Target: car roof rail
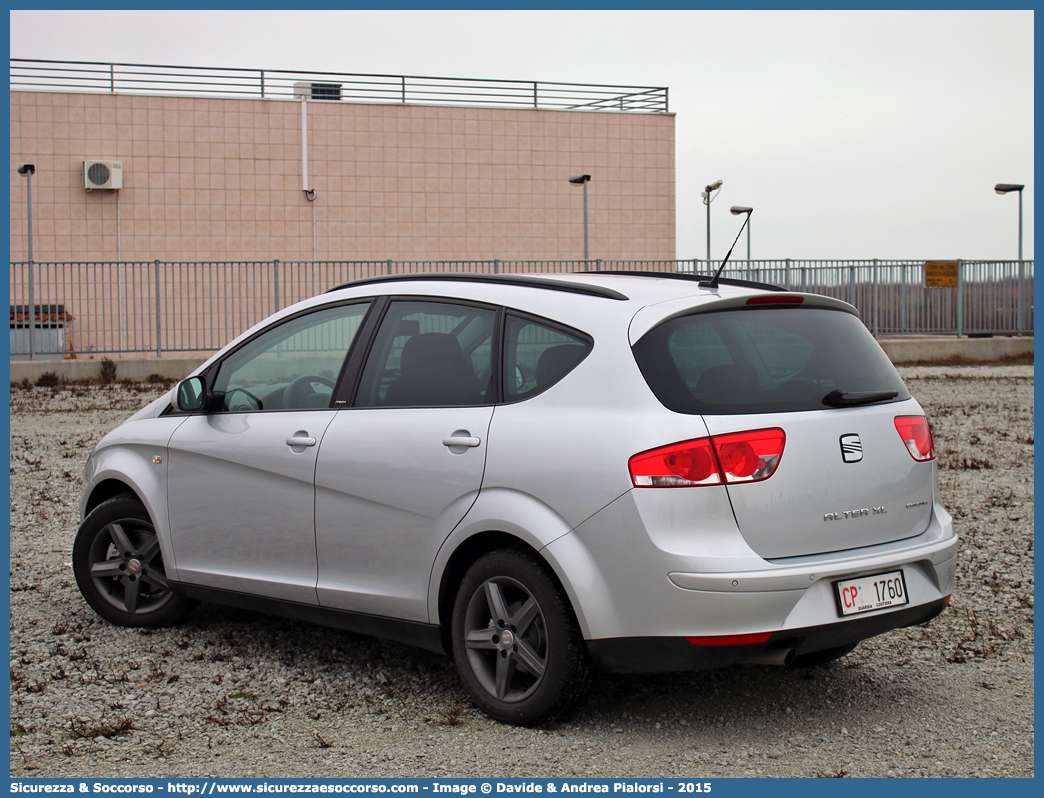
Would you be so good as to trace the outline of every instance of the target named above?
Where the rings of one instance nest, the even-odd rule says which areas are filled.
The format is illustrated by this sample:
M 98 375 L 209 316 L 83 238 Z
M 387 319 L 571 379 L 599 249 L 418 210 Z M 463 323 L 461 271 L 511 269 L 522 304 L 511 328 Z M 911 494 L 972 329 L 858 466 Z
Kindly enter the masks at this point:
M 658 278 L 697 282 L 709 280 L 712 276 L 692 273 L 677 272 L 609 270 L 597 272 L 597 274 L 632 276 Z M 764 290 L 784 292 L 790 289 L 773 284 L 734 278 L 719 278 L 717 283 L 727 285 L 754 288 Z
M 629 300 L 627 296 L 615 290 L 601 286 L 575 282 L 570 282 L 521 274 L 492 274 L 457 272 L 424 272 L 374 276 L 347 282 L 327 290 L 327 293 L 361 285 L 403 281 L 441 280 L 446 281 L 492 283 L 546 289 L 580 294 L 616 300 Z

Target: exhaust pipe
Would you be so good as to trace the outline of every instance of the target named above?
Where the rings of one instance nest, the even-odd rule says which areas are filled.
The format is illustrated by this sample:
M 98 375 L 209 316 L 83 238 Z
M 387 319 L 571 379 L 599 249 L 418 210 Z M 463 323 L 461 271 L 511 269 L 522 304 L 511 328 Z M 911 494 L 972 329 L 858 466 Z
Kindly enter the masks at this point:
M 772 649 L 768 649 L 750 658 L 743 660 L 742 664 L 764 665 L 775 666 L 786 666 L 790 665 L 796 654 L 795 649 L 791 648 L 776 648 Z

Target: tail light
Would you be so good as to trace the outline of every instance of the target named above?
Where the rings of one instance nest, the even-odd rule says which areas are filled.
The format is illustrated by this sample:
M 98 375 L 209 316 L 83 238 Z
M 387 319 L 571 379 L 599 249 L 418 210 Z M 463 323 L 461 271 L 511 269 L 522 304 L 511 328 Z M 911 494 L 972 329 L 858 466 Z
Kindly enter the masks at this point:
M 776 295 L 769 295 L 755 296 L 747 299 L 746 305 L 769 305 L 792 304 L 802 304 L 804 300 L 804 296 L 796 296 L 792 294 L 780 294 Z
M 928 461 L 935 458 L 934 444 L 926 418 L 922 416 L 897 416 L 894 421 L 897 431 L 915 461 Z
M 672 487 L 713 485 L 754 482 L 769 478 L 777 468 L 785 446 L 785 433 L 779 427 L 710 437 L 676 443 L 632 456 L 628 464 L 633 484 L 637 487 Z
M 700 646 L 739 645 L 747 645 L 767 642 L 771 638 L 772 632 L 763 632 L 761 633 L 740 634 L 732 635 L 698 636 L 689 636 L 685 638 L 690 644 Z

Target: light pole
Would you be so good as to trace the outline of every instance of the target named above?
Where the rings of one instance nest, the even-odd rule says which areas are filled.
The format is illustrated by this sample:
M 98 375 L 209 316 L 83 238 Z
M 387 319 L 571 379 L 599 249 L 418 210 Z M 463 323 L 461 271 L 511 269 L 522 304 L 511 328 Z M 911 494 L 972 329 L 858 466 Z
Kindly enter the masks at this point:
M 751 236 L 749 220 L 749 215 L 753 212 L 753 207 L 739 206 L 732 206 L 729 212 L 733 215 L 748 214 L 747 237 L 747 252 L 748 270 L 749 272 L 749 264 L 751 256 L 751 248 L 750 246 Z
M 705 187 L 705 190 L 701 194 L 704 203 L 707 207 L 707 262 L 708 268 L 710 268 L 711 250 L 711 235 L 710 212 L 710 205 L 717 192 L 720 191 L 723 181 L 719 179 L 713 183 Z
M 33 360 L 34 356 L 35 306 L 33 274 L 32 228 L 31 205 L 31 177 L 35 172 L 35 164 L 23 163 L 17 167 L 18 173 L 25 176 L 27 181 L 27 207 L 28 229 L 28 310 L 27 314 L 29 319 L 29 359 Z
M 1019 217 L 1018 240 L 1018 259 L 1021 263 L 1023 259 L 1022 252 L 1023 225 L 1022 220 L 1023 216 L 1022 211 L 1022 196 L 1024 185 L 1020 184 L 1012 184 L 1000 183 L 995 186 L 995 192 L 1002 195 L 1013 191 L 1018 192 L 1019 198 Z
M 585 262 L 589 260 L 588 218 L 587 184 L 591 179 L 591 175 L 587 174 L 570 175 L 569 182 L 571 184 L 583 186 L 584 207 L 584 254 Z
M 1018 192 L 1019 198 L 1018 256 L 1018 282 L 1017 332 L 1020 337 L 1022 333 L 1023 321 L 1023 295 L 1025 279 L 1022 244 L 1023 234 L 1023 224 L 1022 197 L 1024 184 L 1014 184 L 1000 183 L 995 185 L 995 192 L 1002 195 L 1014 191 Z

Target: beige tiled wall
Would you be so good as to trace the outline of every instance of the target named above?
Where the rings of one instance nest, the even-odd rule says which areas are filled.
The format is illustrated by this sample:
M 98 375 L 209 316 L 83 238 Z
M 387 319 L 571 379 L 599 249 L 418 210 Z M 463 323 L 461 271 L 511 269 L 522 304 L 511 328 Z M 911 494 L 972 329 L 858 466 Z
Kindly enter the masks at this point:
M 301 103 L 283 100 L 249 100 L 21 92 L 11 92 L 11 260 L 27 259 L 25 180 L 12 168 L 25 161 L 37 165 L 32 186 L 35 261 L 446 259 L 571 259 L 583 257 L 583 190 L 566 182 L 571 173 L 588 172 L 591 258 L 668 259 L 675 258 L 674 116 L 666 115 L 378 105 L 308 102 L 308 173 L 317 198 L 309 203 L 302 189 Z M 123 161 L 124 188 L 118 192 L 83 190 L 82 161 L 93 159 Z

